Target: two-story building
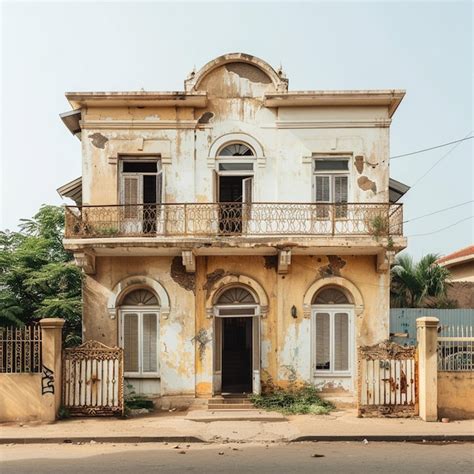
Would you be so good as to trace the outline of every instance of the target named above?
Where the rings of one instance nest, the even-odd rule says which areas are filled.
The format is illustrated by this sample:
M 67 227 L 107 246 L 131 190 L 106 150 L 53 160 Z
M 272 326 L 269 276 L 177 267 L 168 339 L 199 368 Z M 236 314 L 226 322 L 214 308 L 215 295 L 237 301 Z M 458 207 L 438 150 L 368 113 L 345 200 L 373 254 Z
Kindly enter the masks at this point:
M 73 110 L 60 116 L 70 131 L 81 139 L 83 176 L 59 188 L 60 195 L 74 199 L 76 206 L 67 206 L 64 247 L 74 253 L 77 264 L 83 268 L 83 338 L 125 347 L 125 377 L 141 393 L 163 397 L 208 397 L 223 393 L 257 393 L 270 384 L 311 383 L 327 392 L 356 393 L 357 346 L 376 343 L 389 337 L 389 269 L 392 256 L 406 246 L 402 228 L 402 207 L 394 202 L 407 190 L 405 186 L 389 178 L 389 134 L 391 119 L 405 93 L 399 90 L 332 91 L 288 91 L 288 78 L 261 59 L 237 52 L 216 58 L 186 79 L 184 92 L 72 92 L 65 94 Z

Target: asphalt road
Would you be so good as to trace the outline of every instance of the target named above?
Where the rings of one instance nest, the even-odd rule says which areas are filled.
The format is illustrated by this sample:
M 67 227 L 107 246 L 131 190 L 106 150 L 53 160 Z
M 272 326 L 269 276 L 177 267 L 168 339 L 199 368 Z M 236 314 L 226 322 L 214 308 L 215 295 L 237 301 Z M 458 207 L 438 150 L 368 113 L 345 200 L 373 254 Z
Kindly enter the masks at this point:
M 1 446 L 0 451 L 0 470 L 1 474 L 14 473 L 65 473 L 69 474 L 98 472 L 103 473 L 227 473 L 256 472 L 260 474 L 333 472 L 356 473 L 454 473 L 472 473 L 474 464 L 474 444 L 465 443 L 437 444 L 336 442 L 330 443 L 316 443 L 306 442 L 290 444 L 203 444 L 181 445 L 150 444 L 128 445 L 124 444 L 48 445 L 23 445 Z

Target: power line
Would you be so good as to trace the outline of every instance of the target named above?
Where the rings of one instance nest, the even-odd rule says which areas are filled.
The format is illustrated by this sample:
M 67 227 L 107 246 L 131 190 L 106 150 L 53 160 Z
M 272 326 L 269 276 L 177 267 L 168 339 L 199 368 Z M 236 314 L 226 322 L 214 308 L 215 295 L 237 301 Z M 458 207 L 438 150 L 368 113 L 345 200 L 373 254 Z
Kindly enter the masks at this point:
M 407 192 L 408 192 L 414 188 L 416 184 L 417 184 L 432 170 L 443 160 L 459 146 L 462 142 L 463 141 L 457 141 L 457 143 L 451 148 L 438 160 L 420 177 L 414 183 Z M 465 138 L 472 133 L 472 129 L 466 136 Z
M 462 219 L 452 224 L 432 232 L 417 234 L 413 234 L 405 237 L 425 236 L 434 234 L 455 226 L 465 221 L 472 219 L 474 216 L 469 216 L 469 217 Z
M 403 223 L 406 223 L 414 221 L 419 219 L 437 214 L 448 210 L 452 209 L 474 202 L 474 200 L 470 200 L 456 205 L 432 212 L 431 213 L 420 216 L 410 219 L 403 221 Z
M 390 159 L 395 159 L 412 155 L 426 152 L 432 150 L 448 146 L 454 144 L 462 142 L 466 140 L 469 140 L 474 138 L 474 136 L 470 136 L 461 139 L 449 142 L 439 145 L 424 149 L 404 154 L 392 156 Z

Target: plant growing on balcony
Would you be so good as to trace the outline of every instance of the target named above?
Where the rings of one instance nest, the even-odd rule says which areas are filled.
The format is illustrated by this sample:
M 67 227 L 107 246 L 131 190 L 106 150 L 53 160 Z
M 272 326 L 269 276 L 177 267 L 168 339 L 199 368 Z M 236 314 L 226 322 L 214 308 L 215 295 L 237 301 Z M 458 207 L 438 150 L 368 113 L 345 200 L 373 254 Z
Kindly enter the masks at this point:
M 374 236 L 377 241 L 378 241 L 380 237 L 388 235 L 389 231 L 389 220 L 387 216 L 382 215 L 378 214 L 370 218 L 367 224 L 368 231 L 370 235 Z

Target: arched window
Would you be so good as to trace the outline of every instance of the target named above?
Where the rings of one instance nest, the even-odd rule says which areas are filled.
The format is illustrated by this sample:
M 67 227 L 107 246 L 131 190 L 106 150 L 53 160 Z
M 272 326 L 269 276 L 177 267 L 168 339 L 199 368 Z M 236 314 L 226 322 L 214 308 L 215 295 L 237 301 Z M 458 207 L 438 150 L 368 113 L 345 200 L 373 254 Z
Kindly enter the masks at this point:
M 140 288 L 131 291 L 124 296 L 121 303 L 120 320 L 120 335 L 121 345 L 124 349 L 124 371 L 126 376 L 131 377 L 142 377 L 159 376 L 159 301 L 155 294 L 148 289 Z
M 351 304 L 351 302 L 345 292 L 344 292 L 339 288 L 331 286 L 324 287 L 313 296 L 312 304 L 323 305 Z
M 227 145 L 226 145 L 219 151 L 218 156 L 224 157 L 255 156 L 254 152 L 247 144 L 243 143 L 232 143 Z
M 150 291 L 146 289 L 138 289 L 127 293 L 123 299 L 122 304 L 124 306 L 157 306 L 159 303 L 157 297 Z
M 236 304 L 234 305 L 250 304 L 254 304 L 256 303 L 255 299 L 251 293 L 246 289 L 242 287 L 232 287 L 223 292 L 217 300 L 217 304 L 223 305 Z
M 353 310 L 349 305 L 353 304 L 350 297 L 342 288 L 328 285 L 322 288 L 312 298 L 313 312 L 313 340 L 315 368 L 315 376 L 317 377 L 328 373 L 350 375 L 352 371 L 353 323 Z

